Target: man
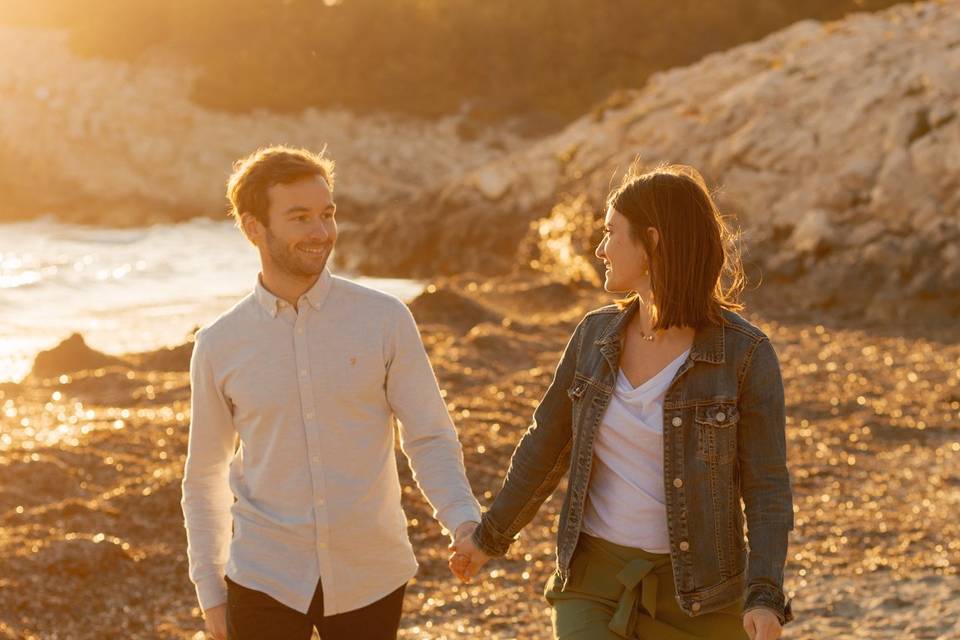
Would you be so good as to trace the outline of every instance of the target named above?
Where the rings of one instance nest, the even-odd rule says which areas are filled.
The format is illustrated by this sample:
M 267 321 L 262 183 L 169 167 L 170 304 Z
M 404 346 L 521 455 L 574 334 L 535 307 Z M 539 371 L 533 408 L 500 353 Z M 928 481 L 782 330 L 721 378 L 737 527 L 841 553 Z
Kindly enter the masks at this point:
M 404 304 L 393 297 L 331 275 L 326 266 L 337 238 L 332 161 L 304 150 L 272 146 L 237 162 L 227 193 L 237 224 L 260 253 L 261 272 L 253 292 L 197 335 L 191 366 L 192 414 L 182 502 L 187 532 L 190 571 L 209 633 L 218 640 L 309 639 L 315 626 L 324 640 L 396 638 L 405 586 L 418 567 L 407 534 L 394 452 L 393 420 L 399 419 L 401 444 L 419 485 L 445 529 L 462 532 L 480 519 L 479 507 L 465 477 L 461 448 L 412 316 Z

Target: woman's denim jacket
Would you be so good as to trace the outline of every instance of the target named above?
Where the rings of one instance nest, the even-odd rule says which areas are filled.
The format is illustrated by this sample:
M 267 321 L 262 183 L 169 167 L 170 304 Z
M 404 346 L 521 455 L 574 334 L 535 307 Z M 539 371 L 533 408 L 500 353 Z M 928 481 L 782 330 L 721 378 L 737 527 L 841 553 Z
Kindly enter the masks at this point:
M 691 616 L 716 611 L 744 598 L 743 611 L 762 606 L 774 610 L 783 622 L 793 618 L 782 587 L 789 532 L 793 527 L 792 495 L 786 460 L 784 391 L 777 355 L 766 335 L 735 313 L 724 310 L 722 325 L 697 330 L 690 352 L 667 391 L 663 406 L 663 464 L 670 552 L 679 606 Z M 613 305 L 588 313 L 577 327 L 566 348 L 552 382 L 534 414 L 533 422 L 517 446 L 502 488 L 474 534 L 474 542 L 488 555 L 502 556 L 570 468 L 569 484 L 560 516 L 557 555 L 559 583 L 565 588 L 581 528 L 592 463 L 594 440 L 615 386 L 624 332 L 638 305 L 636 300 L 623 310 Z M 744 539 L 744 513 L 746 517 L 748 549 Z

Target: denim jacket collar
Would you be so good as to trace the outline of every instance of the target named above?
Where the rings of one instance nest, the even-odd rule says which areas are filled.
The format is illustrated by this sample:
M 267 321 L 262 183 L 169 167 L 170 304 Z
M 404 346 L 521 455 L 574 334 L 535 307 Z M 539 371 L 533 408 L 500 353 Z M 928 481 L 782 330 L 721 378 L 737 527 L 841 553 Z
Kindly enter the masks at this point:
M 720 325 L 708 325 L 697 330 L 691 350 L 690 357 L 694 360 L 716 364 L 725 363 L 725 327 L 722 322 Z
M 696 331 L 690 354 L 692 360 L 717 364 L 725 362 L 725 329 L 723 324 L 719 325 L 709 325 L 701 328 Z M 626 327 L 639 308 L 639 299 L 635 298 L 615 316 L 595 343 L 605 355 L 609 356 L 620 350 Z

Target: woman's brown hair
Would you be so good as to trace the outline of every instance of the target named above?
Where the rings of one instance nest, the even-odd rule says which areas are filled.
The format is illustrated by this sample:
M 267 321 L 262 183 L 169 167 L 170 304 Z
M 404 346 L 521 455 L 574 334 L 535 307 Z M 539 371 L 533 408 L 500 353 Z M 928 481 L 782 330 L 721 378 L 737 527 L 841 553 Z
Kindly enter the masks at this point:
M 641 242 L 648 256 L 655 315 L 652 319 L 652 328 L 661 330 L 676 326 L 702 327 L 709 324 L 722 325 L 721 309 L 740 310 L 739 296 L 745 282 L 736 235 L 728 229 L 700 173 L 694 168 L 683 165 L 662 165 L 641 174 L 634 165 L 621 184 L 608 197 L 607 204 L 629 220 L 632 238 Z M 659 241 L 654 247 L 646 230 L 650 226 L 659 233 Z M 636 293 L 617 302 L 624 308 L 636 298 Z

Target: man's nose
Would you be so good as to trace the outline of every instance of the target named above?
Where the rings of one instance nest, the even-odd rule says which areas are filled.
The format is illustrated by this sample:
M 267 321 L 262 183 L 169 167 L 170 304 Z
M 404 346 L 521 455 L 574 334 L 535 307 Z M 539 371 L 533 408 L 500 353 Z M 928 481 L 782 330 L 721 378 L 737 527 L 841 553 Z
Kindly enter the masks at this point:
M 326 242 L 330 239 L 331 235 L 330 231 L 327 227 L 327 225 L 322 222 L 315 223 L 317 224 L 312 225 L 309 231 L 309 235 L 311 238 Z
M 605 255 L 603 244 L 604 244 L 602 240 L 598 245 L 595 251 L 596 257 L 600 259 L 604 259 Z

